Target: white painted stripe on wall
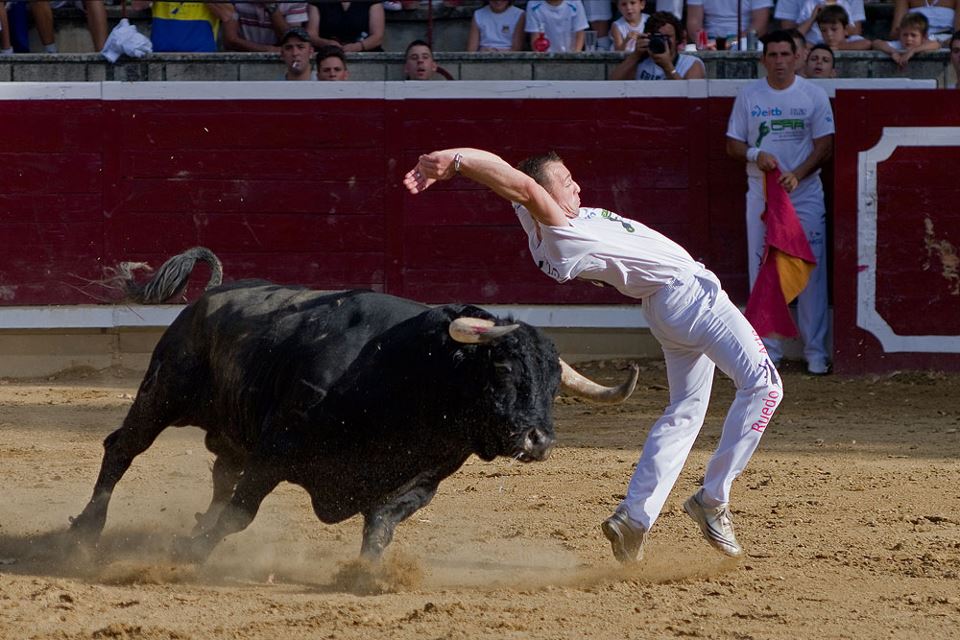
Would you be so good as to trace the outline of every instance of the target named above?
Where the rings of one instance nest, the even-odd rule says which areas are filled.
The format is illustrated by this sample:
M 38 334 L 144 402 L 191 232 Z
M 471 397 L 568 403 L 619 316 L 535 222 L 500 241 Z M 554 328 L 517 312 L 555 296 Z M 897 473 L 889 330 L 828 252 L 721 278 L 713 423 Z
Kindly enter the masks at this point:
M 94 305 L 61 306 L 0 307 L 0 330 L 35 330 L 125 328 L 155 328 L 168 326 L 186 306 L 184 305 L 126 305 L 122 306 Z M 509 316 L 535 326 L 549 328 L 585 328 L 606 329 L 627 328 L 632 329 L 649 327 L 640 308 L 640 304 L 632 305 L 478 305 L 494 314 L 503 317 Z
M 326 100 L 349 99 L 377 100 L 466 99 L 583 99 L 684 97 L 695 99 L 710 97 L 733 97 L 747 80 L 631 81 L 456 81 L 452 82 L 356 81 L 334 83 L 269 81 L 151 82 L 19 83 L 0 83 L 0 100 L 157 100 Z M 936 80 L 884 79 L 841 79 L 816 81 L 833 97 L 837 89 L 936 89 Z
M 960 336 L 924 335 L 898 335 L 877 310 L 877 165 L 889 158 L 898 147 L 917 147 L 960 146 L 960 127 L 884 127 L 881 137 L 874 147 L 858 154 L 858 198 L 857 231 L 858 241 L 857 326 L 877 337 L 885 352 L 960 353 Z

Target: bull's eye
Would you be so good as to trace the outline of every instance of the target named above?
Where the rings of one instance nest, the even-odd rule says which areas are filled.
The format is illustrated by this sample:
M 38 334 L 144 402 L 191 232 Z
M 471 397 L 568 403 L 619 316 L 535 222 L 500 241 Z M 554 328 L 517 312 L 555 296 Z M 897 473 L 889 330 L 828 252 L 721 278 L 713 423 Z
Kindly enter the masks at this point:
M 512 365 L 507 362 L 495 362 L 494 365 L 498 373 L 503 374 L 507 374 L 512 373 Z

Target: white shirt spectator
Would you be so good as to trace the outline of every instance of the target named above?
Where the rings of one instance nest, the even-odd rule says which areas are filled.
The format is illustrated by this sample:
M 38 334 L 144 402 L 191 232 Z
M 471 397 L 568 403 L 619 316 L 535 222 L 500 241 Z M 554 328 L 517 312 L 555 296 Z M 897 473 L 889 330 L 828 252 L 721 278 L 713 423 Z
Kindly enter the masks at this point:
M 565 0 L 557 5 L 552 5 L 544 0 L 533 0 L 527 4 L 527 10 L 525 32 L 530 33 L 543 33 L 550 42 L 549 52 L 563 52 L 572 50 L 575 32 L 589 29 L 584 7 L 581 0 Z
M 513 35 L 518 22 L 524 11 L 512 5 L 500 13 L 493 12 L 487 5 L 474 12 L 473 17 L 479 31 L 479 50 L 490 49 L 505 50 L 509 51 L 512 47 Z
M 773 7 L 773 0 L 741 0 L 741 29 L 737 29 L 737 0 L 687 0 L 687 6 L 702 6 L 704 14 L 703 27 L 711 38 L 734 36 L 741 31 L 745 31 L 749 26 L 753 10 L 754 11 Z

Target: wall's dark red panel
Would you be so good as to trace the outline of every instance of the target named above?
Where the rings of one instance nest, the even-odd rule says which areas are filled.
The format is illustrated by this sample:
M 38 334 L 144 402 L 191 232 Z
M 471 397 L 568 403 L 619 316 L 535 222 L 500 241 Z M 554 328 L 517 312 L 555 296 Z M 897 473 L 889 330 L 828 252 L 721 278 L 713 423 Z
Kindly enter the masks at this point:
M 722 143 L 730 99 L 647 98 L 580 100 L 361 100 L 279 101 L 249 100 L 117 101 L 9 101 L 0 106 L 8 124 L 0 173 L 0 252 L 0 305 L 89 303 L 93 300 L 75 286 L 102 276 L 102 267 L 127 259 L 157 264 L 191 245 L 207 245 L 224 260 L 228 278 L 263 277 L 321 288 L 370 287 L 433 302 L 460 300 L 482 303 L 621 302 L 617 293 L 580 283 L 558 286 L 534 269 L 510 206 L 479 186 L 459 178 L 416 198 L 405 194 L 400 181 L 420 153 L 445 146 L 476 146 L 494 150 L 513 163 L 534 152 L 555 149 L 566 159 L 581 187 L 584 204 L 606 207 L 648 223 L 685 245 L 694 256 L 715 268 L 741 303 L 746 298 L 742 221 L 743 167 L 725 160 Z
M 857 273 L 866 268 L 858 259 L 858 215 L 858 195 L 865 178 L 858 169 L 858 153 L 874 148 L 884 135 L 884 127 L 915 127 L 918 140 L 909 140 L 876 166 L 876 240 L 870 243 L 876 256 L 876 311 L 898 337 L 933 336 L 956 340 L 960 333 L 960 269 L 957 256 L 960 249 L 960 210 L 957 205 L 960 144 L 944 147 L 919 140 L 920 133 L 936 137 L 936 127 L 956 127 L 960 122 L 960 95 L 951 91 L 900 92 L 896 91 L 850 92 L 839 92 L 835 105 L 838 134 L 837 138 L 834 237 L 834 307 L 836 366 L 842 372 L 880 371 L 901 368 L 929 368 L 960 369 L 960 353 L 897 351 L 885 348 L 874 332 L 858 328 L 857 301 L 869 299 L 868 292 L 858 289 Z

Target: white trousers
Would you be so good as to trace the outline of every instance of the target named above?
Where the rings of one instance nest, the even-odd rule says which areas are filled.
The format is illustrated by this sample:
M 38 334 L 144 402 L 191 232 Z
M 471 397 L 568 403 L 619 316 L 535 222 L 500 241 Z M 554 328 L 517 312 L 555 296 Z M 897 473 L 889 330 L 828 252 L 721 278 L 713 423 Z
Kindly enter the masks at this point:
M 662 345 L 670 390 L 670 403 L 663 415 L 651 428 L 622 504 L 629 516 L 649 530 L 657 519 L 703 424 L 709 402 L 715 365 L 735 382 L 737 392 L 724 422 L 719 444 L 706 467 L 704 489 L 706 501 L 717 505 L 728 503 L 732 482 L 741 473 L 758 445 L 765 428 L 783 397 L 781 380 L 756 332 L 723 290 L 715 275 L 705 269 L 667 285 L 643 301 L 643 309 L 653 334 Z
M 804 356 L 808 363 L 824 366 L 830 361 L 831 352 L 828 342 L 829 316 L 828 311 L 828 269 L 826 263 L 826 217 L 822 189 L 812 190 L 806 197 L 795 199 L 791 198 L 817 264 L 811 275 L 807 285 L 797 298 L 797 326 L 804 344 Z M 765 242 L 766 224 L 760 219 L 766 205 L 762 193 L 756 194 L 752 188 L 747 195 L 747 227 L 749 280 L 751 289 L 758 275 L 762 261 Z M 774 338 L 763 338 L 773 362 L 779 362 L 782 356 L 782 340 Z

